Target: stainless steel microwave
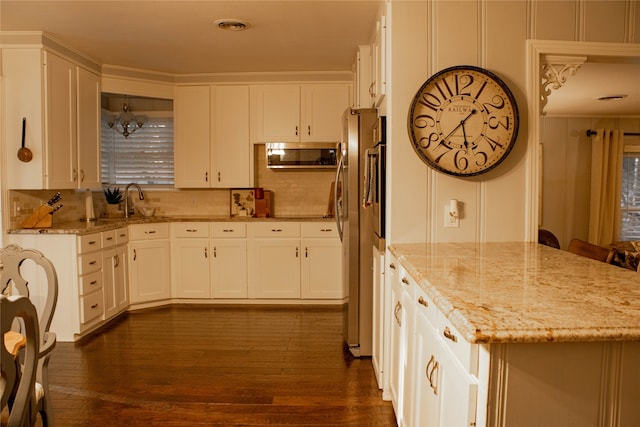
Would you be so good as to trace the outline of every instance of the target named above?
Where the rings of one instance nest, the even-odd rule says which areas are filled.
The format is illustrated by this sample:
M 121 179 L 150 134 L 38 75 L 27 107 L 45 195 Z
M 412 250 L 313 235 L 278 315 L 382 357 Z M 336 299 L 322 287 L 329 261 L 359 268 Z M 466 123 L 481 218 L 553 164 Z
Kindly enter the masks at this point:
M 335 169 L 337 166 L 337 143 L 265 143 L 267 167 L 276 169 L 295 168 L 318 169 L 316 168 Z

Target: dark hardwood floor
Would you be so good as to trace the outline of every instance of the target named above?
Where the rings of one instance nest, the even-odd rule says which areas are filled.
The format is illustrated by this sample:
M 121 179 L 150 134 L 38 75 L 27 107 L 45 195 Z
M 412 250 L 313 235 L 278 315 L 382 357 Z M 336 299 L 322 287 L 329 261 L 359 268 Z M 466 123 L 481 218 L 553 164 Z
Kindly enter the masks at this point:
M 129 313 L 101 332 L 78 343 L 58 343 L 50 362 L 50 388 L 57 426 L 265 426 L 395 426 L 395 419 L 391 403 L 382 400 L 375 379 L 370 358 L 353 358 L 342 343 L 342 312 L 340 307 L 298 306 L 174 306 Z

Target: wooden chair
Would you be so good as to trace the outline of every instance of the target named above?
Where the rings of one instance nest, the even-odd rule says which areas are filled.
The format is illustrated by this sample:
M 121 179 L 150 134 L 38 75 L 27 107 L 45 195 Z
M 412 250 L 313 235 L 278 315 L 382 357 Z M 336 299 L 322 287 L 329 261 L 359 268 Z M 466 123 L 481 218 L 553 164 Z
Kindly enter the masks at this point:
M 46 427 L 55 425 L 48 383 L 48 366 L 50 354 L 56 344 L 56 335 L 49 330 L 57 302 L 58 290 L 58 280 L 54 265 L 40 252 L 33 249 L 24 249 L 16 245 L 10 245 L 0 250 L 0 294 L 7 296 L 23 296 L 31 299 L 32 303 L 37 307 L 39 328 L 39 355 L 36 375 L 35 394 L 37 409 L 42 418 L 42 425 Z M 25 260 L 30 260 L 45 273 L 46 283 L 42 284 L 34 283 L 31 287 L 34 293 L 30 294 L 29 284 L 22 274 L 21 268 Z M 40 307 L 40 298 L 44 299 L 44 305 Z
M 0 410 L 2 410 L 2 425 L 9 427 L 30 426 L 35 424 L 35 384 L 39 353 L 39 330 L 37 314 L 35 307 L 28 298 L 21 296 L 15 296 L 7 297 L 0 295 L 0 367 L 2 378 L 2 393 Z M 14 320 L 19 320 L 25 337 L 22 362 L 18 360 L 17 355 L 10 352 L 5 344 L 5 337 L 9 337 Z M 8 415 L 6 421 L 4 415 Z
M 555 235 L 551 232 L 547 230 L 543 229 L 539 229 L 538 234 L 538 243 L 555 248 L 560 249 L 560 245 L 558 240 Z
M 572 239 L 570 242 L 567 250 L 572 253 L 593 259 L 607 263 L 611 263 L 615 254 L 615 249 L 611 247 L 611 249 L 603 247 L 578 239 Z

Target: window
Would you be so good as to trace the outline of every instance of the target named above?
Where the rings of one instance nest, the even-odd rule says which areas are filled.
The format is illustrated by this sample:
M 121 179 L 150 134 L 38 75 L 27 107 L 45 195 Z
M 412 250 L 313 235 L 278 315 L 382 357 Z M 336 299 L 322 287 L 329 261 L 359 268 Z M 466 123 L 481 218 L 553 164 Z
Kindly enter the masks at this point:
M 626 145 L 623 160 L 622 195 L 621 199 L 622 227 L 620 238 L 623 240 L 640 240 L 640 146 L 634 145 Z
M 101 178 L 103 185 L 126 185 L 133 182 L 143 185 L 168 186 L 172 187 L 174 182 L 173 127 L 173 111 L 151 111 L 131 108 L 135 115 L 145 116 L 144 125 L 126 138 L 116 131 L 108 126 L 108 120 L 119 107 L 112 107 L 102 110 L 101 129 Z M 105 98 L 103 93 L 103 107 L 105 102 Z

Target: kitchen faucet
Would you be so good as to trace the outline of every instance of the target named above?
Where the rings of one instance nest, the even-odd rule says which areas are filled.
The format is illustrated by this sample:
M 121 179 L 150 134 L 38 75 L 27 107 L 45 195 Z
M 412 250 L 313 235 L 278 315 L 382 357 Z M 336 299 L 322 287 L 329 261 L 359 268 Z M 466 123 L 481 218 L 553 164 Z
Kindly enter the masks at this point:
M 129 218 L 129 199 L 128 195 L 129 189 L 131 186 L 135 186 L 137 188 L 140 200 L 144 200 L 144 195 L 140 186 L 136 183 L 130 183 L 125 187 L 124 198 L 124 204 L 125 218 Z

